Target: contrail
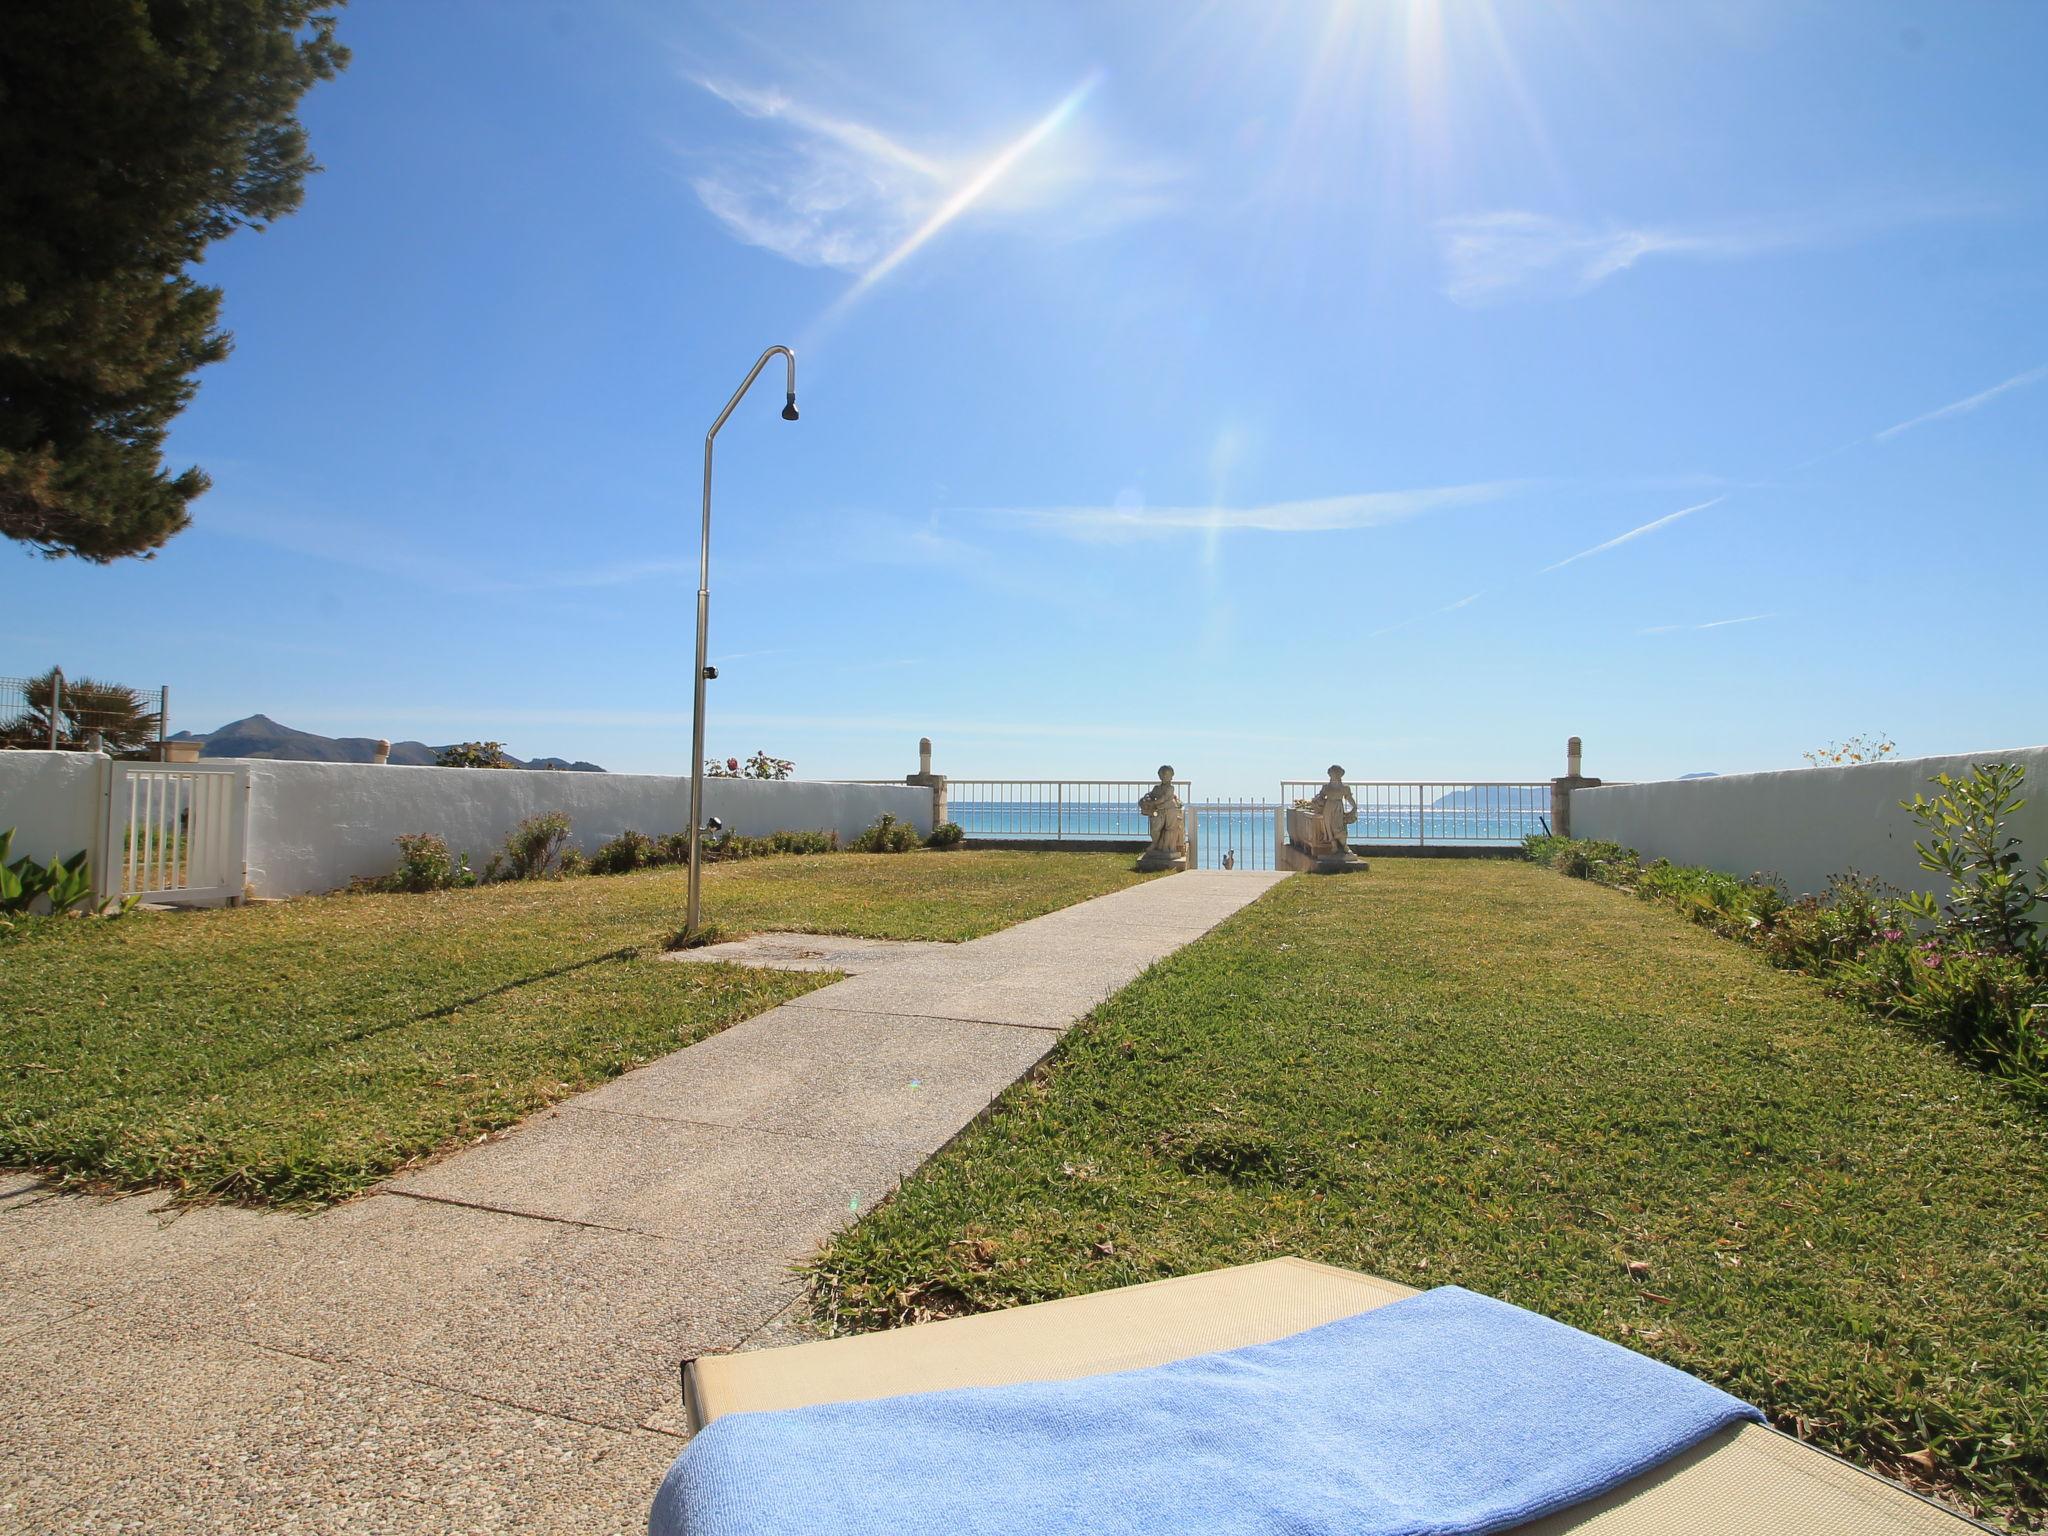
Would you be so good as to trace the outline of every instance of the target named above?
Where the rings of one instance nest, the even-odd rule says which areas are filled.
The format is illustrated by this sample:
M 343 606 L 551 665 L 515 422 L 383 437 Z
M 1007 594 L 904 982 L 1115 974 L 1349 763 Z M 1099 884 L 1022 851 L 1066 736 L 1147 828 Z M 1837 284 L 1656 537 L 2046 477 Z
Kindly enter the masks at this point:
M 1693 513 L 1710 508 L 1725 500 L 1724 496 L 1681 509 L 1640 526 L 1605 542 L 1577 553 L 1542 569 L 1538 574 L 1548 574 L 1578 561 L 1617 547 L 1653 532 Z

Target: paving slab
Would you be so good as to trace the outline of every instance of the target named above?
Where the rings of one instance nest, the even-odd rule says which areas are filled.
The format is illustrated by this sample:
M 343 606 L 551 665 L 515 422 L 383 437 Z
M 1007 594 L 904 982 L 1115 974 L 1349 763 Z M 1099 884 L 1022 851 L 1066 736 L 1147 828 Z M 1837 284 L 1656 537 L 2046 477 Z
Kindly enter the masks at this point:
M 870 1145 L 941 1145 L 987 1108 L 991 1085 L 1011 1083 L 1045 1056 L 1056 1042 L 1046 1031 L 937 1018 L 779 1007 L 572 1100 L 573 1108 L 797 1134 L 825 1133 Z
M 820 989 L 786 1005 L 870 1013 L 949 1018 L 1059 1030 L 1066 1028 L 1150 966 L 1206 932 L 1286 876 L 1267 872 L 1198 871 L 1170 876 L 1097 898 L 960 946 L 946 956 L 921 956 Z
M 677 1449 L 674 1437 L 591 1426 L 348 1366 L 332 1365 L 207 1335 L 115 1334 L 81 1320 L 45 1330 L 0 1360 L 0 1434 L 9 1451 L 0 1479 L 0 1529 L 46 1533 L 148 1532 L 152 1536 L 289 1531 L 401 1536 L 538 1531 L 617 1536 L 644 1532 L 649 1493 Z
M 393 1193 L 691 1242 L 711 1265 L 751 1264 L 776 1270 L 809 1256 L 824 1238 L 884 1197 L 929 1153 L 919 1144 L 877 1147 L 831 1139 L 650 1118 L 642 1115 L 571 1109 L 543 1115 L 505 1136 L 384 1186 Z
M 262 1248 L 194 1267 L 117 1306 L 110 1326 L 127 1326 L 128 1310 L 189 1317 L 237 1339 L 325 1361 L 342 1361 L 588 1423 L 635 1428 L 673 1392 L 675 1362 L 757 1329 L 802 1294 L 802 1280 L 785 1268 L 742 1263 L 698 1245 L 428 1201 L 379 1194 L 290 1225 Z
M 24 1296 L 57 1297 L 95 1306 L 152 1285 L 185 1266 L 238 1251 L 280 1228 L 304 1222 L 304 1217 L 232 1207 L 173 1208 L 165 1194 L 158 1192 L 111 1198 L 65 1192 L 0 1208 L 0 1308 L 18 1303 Z
M 54 1192 L 57 1187 L 39 1175 L 32 1173 L 0 1172 L 0 1210 L 42 1198 Z
M 758 968 L 809 971 L 833 971 L 854 975 L 926 954 L 950 952 L 956 945 L 931 941 L 882 940 L 798 932 L 762 933 L 703 947 L 671 951 L 661 956 L 664 961 L 686 963 L 727 963 Z
M 175 1212 L 161 1195 L 102 1200 L 64 1193 L 28 1174 L 0 1184 L 0 1532 L 405 1532 L 641 1532 L 652 1492 L 684 1432 L 676 1370 L 683 1356 L 768 1344 L 806 1331 L 794 1262 L 889 1193 L 1109 993 L 1262 893 L 1277 877 L 1240 872 L 1175 874 L 964 944 L 894 950 L 784 934 L 750 961 L 845 971 L 848 976 L 315 1218 L 216 1207 Z

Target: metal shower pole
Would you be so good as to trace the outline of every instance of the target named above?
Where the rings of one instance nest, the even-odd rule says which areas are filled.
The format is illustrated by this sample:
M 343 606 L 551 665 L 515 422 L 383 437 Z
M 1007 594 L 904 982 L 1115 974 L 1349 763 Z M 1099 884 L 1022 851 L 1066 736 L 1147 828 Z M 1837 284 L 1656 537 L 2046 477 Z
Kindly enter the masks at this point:
M 787 361 L 786 404 L 781 415 L 787 420 L 796 421 L 796 357 L 788 346 L 776 345 L 766 349 L 708 430 L 705 438 L 700 556 L 700 580 L 697 598 L 689 842 L 688 895 L 684 937 L 694 937 L 700 930 L 701 851 L 707 680 L 715 674 L 707 665 L 709 556 L 711 527 L 713 450 L 715 437 L 770 359 L 779 354 Z

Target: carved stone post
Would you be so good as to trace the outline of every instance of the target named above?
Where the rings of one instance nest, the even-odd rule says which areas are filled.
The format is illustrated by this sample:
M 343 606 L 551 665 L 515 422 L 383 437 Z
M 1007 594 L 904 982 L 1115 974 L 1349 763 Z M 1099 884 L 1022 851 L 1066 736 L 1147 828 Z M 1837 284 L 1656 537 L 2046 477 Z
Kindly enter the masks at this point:
M 1578 736 L 1568 738 L 1567 753 L 1567 774 L 1551 780 L 1551 829 L 1555 836 L 1571 837 L 1571 792 L 1576 789 L 1595 787 L 1603 783 L 1598 777 L 1585 777 L 1582 772 L 1582 742 Z
M 932 772 L 932 743 L 930 737 L 922 737 L 919 743 L 919 772 L 905 777 L 905 785 L 927 788 L 932 792 L 933 827 L 944 823 L 948 818 L 947 793 L 947 777 Z

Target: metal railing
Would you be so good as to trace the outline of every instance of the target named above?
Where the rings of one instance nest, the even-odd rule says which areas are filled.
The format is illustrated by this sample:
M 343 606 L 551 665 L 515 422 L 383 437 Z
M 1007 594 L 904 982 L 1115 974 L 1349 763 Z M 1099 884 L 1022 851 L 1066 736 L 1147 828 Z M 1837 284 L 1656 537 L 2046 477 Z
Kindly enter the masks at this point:
M 1548 831 L 1550 786 L 1547 782 L 1347 781 L 1357 803 L 1357 815 L 1348 832 L 1352 845 L 1479 845 L 1518 843 L 1531 834 Z M 1281 807 L 1293 807 L 1317 794 L 1325 781 L 1283 781 L 1280 787 Z
M 87 750 L 101 742 L 114 752 L 135 752 L 164 739 L 168 726 L 168 688 L 137 690 L 83 678 L 68 681 L 60 668 L 32 677 L 0 677 L 0 749 Z
M 1154 787 L 1157 780 L 978 780 L 951 778 L 947 785 L 947 818 L 963 827 L 969 841 L 1056 841 L 1081 843 L 1147 841 L 1151 835 L 1148 817 L 1136 807 L 1138 799 Z M 1191 785 L 1177 779 L 1176 788 L 1184 805 L 1190 803 Z
M 1276 817 L 1279 807 L 1271 800 L 1248 798 L 1200 801 L 1189 805 L 1188 814 L 1196 833 L 1196 868 L 1212 869 L 1272 870 L 1276 860 Z

